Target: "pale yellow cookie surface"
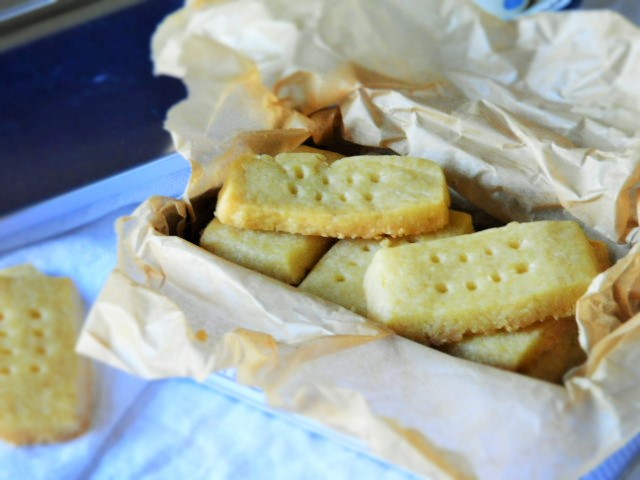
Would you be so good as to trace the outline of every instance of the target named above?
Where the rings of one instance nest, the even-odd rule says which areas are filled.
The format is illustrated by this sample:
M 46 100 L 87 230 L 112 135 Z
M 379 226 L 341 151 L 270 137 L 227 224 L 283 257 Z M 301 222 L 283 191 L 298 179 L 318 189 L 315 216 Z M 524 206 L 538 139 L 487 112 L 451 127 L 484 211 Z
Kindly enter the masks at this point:
M 218 198 L 215 215 L 223 223 L 242 228 L 344 238 L 375 238 L 384 235 L 401 236 L 437 230 L 448 223 L 449 194 L 442 170 L 436 163 L 422 158 L 391 156 L 369 156 L 347 157 L 328 163 L 323 155 L 310 153 L 288 153 L 272 157 L 267 155 L 247 156 L 238 159 L 232 166 Z
M 311 293 L 356 312 L 361 315 L 366 316 L 367 310 L 363 282 L 366 271 L 376 251 L 381 248 L 434 240 L 474 232 L 470 214 L 450 210 L 448 225 L 439 230 L 433 232 L 405 237 L 381 240 L 345 239 L 336 243 L 320 260 L 299 286 L 300 289 Z
M 23 264 L 15 266 L 6 268 L 0 271 L 0 276 L 5 277 L 14 277 L 32 275 L 42 275 L 42 273 L 38 270 L 31 264 Z
M 327 238 L 316 236 L 306 236 L 286 233 L 257 231 L 238 228 L 222 224 L 219 220 L 213 219 L 203 231 L 200 241 L 200 246 L 221 257 L 238 264 L 292 285 L 297 285 L 320 258 L 329 248 L 332 241 Z
M 330 163 L 334 162 L 334 161 L 345 157 L 342 154 L 335 152 L 305 145 L 301 145 L 295 148 L 294 153 L 302 153 L 317 154 L 322 155 L 327 162 Z
M 545 318 L 560 318 L 573 315 L 576 302 L 600 270 L 590 242 L 576 223 L 567 221 L 544 222 L 517 223 L 472 234 L 377 251 L 367 271 L 364 283 L 369 317 L 386 324 L 400 334 L 421 342 L 439 344 L 460 340 L 465 334 L 490 333 L 500 329 L 517 330 Z
M 455 343 L 442 346 L 442 350 L 457 357 L 503 369 L 520 373 L 539 379 L 558 383 L 569 369 L 584 360 L 584 354 L 579 346 L 577 324 L 574 316 L 560 319 L 551 319 L 535 323 L 523 329 L 512 332 L 501 332 L 492 334 L 471 336 Z
M 353 239 L 344 239 L 337 242 L 320 260 L 298 287 L 302 290 L 308 292 L 349 309 L 361 315 L 366 315 L 366 300 L 362 283 L 366 271 L 376 251 L 382 247 L 379 240 Z
M 77 436 L 86 430 L 90 421 L 92 375 L 89 362 L 75 353 L 74 349 L 83 310 L 77 290 L 70 279 L 50 277 L 19 268 L 10 275 L 0 275 L 0 438 L 17 445 L 58 442 Z

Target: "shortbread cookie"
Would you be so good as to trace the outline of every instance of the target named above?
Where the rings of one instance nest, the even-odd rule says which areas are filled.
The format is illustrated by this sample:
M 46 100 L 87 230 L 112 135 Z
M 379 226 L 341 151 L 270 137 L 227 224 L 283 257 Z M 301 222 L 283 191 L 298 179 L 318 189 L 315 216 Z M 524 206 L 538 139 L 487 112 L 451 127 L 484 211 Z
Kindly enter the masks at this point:
M 341 154 L 336 152 L 335 152 L 305 145 L 300 145 L 294 149 L 294 153 L 299 153 L 318 154 L 323 156 L 325 161 L 331 163 L 345 156 Z
M 560 319 L 551 319 L 535 323 L 523 329 L 512 332 L 502 332 L 485 335 L 475 335 L 452 344 L 443 345 L 441 349 L 449 354 L 472 361 L 515 372 L 551 382 L 560 382 L 564 374 L 571 368 L 583 362 L 586 356 L 579 345 L 577 322 L 573 316 Z
M 347 157 L 328 163 L 321 154 L 301 153 L 288 153 L 275 156 L 261 155 L 240 157 L 231 167 L 228 176 L 219 194 L 216 215 L 223 223 L 242 228 L 344 238 L 375 238 L 383 235 L 400 236 L 422 233 L 442 228 L 448 221 L 449 194 L 442 170 L 436 163 L 422 158 L 391 156 L 367 156 Z
M 6 268 L 0 271 L 0 277 L 13 277 L 31 275 L 42 275 L 42 273 L 31 264 L 22 264 L 15 266 Z
M 275 232 L 268 232 L 242 229 L 222 224 L 218 219 L 213 219 L 203 231 L 200 241 L 200 246 L 221 257 L 238 264 L 292 285 L 297 285 L 320 258 L 331 246 L 332 240 L 324 237 Z
M 578 224 L 568 221 L 542 221 L 529 223 L 516 223 L 467 235 L 389 249 L 382 249 L 376 253 L 366 274 L 364 283 L 369 317 L 386 324 L 401 335 L 423 342 L 437 344 L 459 341 L 464 335 L 481 333 L 485 334 L 501 330 L 514 331 L 546 318 L 560 318 L 573 315 L 576 302 L 600 270 L 591 244 Z
M 433 232 L 411 236 L 380 240 L 349 239 L 339 240 L 320 260 L 299 286 L 300 289 L 311 293 L 356 312 L 361 315 L 366 316 L 366 301 L 363 285 L 364 276 L 375 252 L 381 248 L 434 240 L 473 232 L 472 220 L 470 215 L 462 212 L 450 211 L 449 224 L 443 228 Z
M 72 438 L 82 433 L 89 427 L 92 400 L 92 375 L 89 361 L 75 353 L 74 348 L 83 314 L 83 310 L 78 292 L 70 279 L 50 277 L 27 269 L 14 269 L 7 275 L 0 275 L 0 438 L 17 445 L 57 442 Z

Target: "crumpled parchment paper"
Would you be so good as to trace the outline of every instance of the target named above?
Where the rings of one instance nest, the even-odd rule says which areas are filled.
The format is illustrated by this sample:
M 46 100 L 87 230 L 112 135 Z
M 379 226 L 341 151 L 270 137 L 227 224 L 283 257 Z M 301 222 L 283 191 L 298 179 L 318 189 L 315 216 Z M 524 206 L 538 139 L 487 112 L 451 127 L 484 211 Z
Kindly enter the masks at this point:
M 153 197 L 119 222 L 120 262 L 91 311 L 78 346 L 82 353 L 146 378 L 186 376 L 201 380 L 220 368 L 236 368 L 240 382 L 263 389 L 271 405 L 300 413 L 365 440 L 376 455 L 432 478 L 520 478 L 575 478 L 591 469 L 640 431 L 640 399 L 638 294 L 640 273 L 639 252 L 633 245 L 637 231 L 640 95 L 640 31 L 617 14 L 598 12 L 576 12 L 535 16 L 506 24 L 491 17 L 467 1 L 292 2 L 268 1 L 190 2 L 161 25 L 153 41 L 156 71 L 184 79 L 190 96 L 171 110 L 166 121 L 179 151 L 192 162 L 193 174 L 184 200 Z M 450 185 L 468 201 L 503 221 L 551 218 L 577 218 L 593 236 L 620 244 L 618 264 L 597 277 L 577 307 L 582 343 L 589 356 L 586 364 L 569 372 L 562 387 L 454 358 L 397 336 L 351 312 L 216 257 L 190 242 L 213 211 L 216 190 L 225 179 L 226 166 L 241 151 L 269 153 L 291 150 L 309 138 L 331 149 L 390 149 L 398 153 L 432 158 L 443 166 Z

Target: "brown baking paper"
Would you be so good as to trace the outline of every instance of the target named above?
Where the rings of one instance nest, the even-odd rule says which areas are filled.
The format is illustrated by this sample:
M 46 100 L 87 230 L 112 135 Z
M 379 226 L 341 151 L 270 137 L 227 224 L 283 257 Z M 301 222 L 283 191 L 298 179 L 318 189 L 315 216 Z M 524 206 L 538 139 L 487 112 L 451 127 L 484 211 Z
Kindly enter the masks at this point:
M 180 152 L 201 166 L 219 157 L 237 132 L 270 128 L 315 128 L 307 121 L 323 109 L 336 108 L 341 112 L 344 138 L 361 145 L 392 148 L 396 153 L 429 157 L 443 165 L 450 185 L 474 203 L 503 221 L 573 217 L 612 241 L 624 241 L 637 225 L 640 142 L 639 113 L 640 41 L 637 27 L 615 13 L 601 11 L 560 13 L 528 17 L 516 22 L 503 22 L 481 12 L 469 1 L 367 1 L 310 0 L 303 2 L 269 1 L 193 2 L 163 23 L 154 40 L 156 72 L 182 77 L 189 88 L 189 99 L 170 111 L 167 125 Z
M 220 369 L 235 368 L 242 383 L 263 389 L 271 406 L 294 411 L 364 440 L 374 454 L 431 478 L 574 478 L 589 471 L 640 431 L 639 308 L 640 251 L 632 245 L 637 233 L 637 188 L 640 153 L 637 120 L 640 116 L 640 32 L 621 17 L 606 12 L 542 15 L 506 24 L 482 13 L 469 2 L 425 0 L 400 2 L 276 1 L 192 2 L 163 22 L 153 39 L 156 71 L 184 79 L 190 95 L 168 113 L 167 124 L 177 148 L 191 161 L 194 170 L 184 200 L 153 197 L 119 223 L 119 263 L 90 313 L 78 345 L 81 353 L 145 378 L 184 376 L 202 380 Z M 216 191 L 224 180 L 228 163 L 240 153 L 289 151 L 308 139 L 327 147 L 357 152 L 380 148 L 434 159 L 444 167 L 449 183 L 469 201 L 503 221 L 554 218 L 576 218 L 593 235 L 621 245 L 618 264 L 597 277 L 577 307 L 582 345 L 589 354 L 586 364 L 569 373 L 561 386 L 467 362 L 403 339 L 349 311 L 214 256 L 194 245 L 200 228 L 213 214 Z

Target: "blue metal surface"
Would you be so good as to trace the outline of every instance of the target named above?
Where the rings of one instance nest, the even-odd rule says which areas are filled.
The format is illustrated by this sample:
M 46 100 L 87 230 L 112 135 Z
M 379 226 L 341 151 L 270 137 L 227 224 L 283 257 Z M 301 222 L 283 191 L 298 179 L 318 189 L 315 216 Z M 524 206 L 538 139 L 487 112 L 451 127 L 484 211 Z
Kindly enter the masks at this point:
M 91 222 L 125 205 L 136 205 L 155 195 L 178 197 L 182 195 L 188 183 L 191 171 L 189 164 L 180 154 L 174 153 L 126 171 L 37 204 L 0 217 L 0 254 L 58 235 Z
M 151 0 L 0 54 L 0 216 L 81 187 L 160 157 L 173 151 L 170 135 L 161 128 L 168 108 L 186 95 L 182 82 L 168 77 L 153 77 L 150 56 L 150 39 L 156 27 L 166 15 L 182 6 L 183 2 L 178 0 Z

